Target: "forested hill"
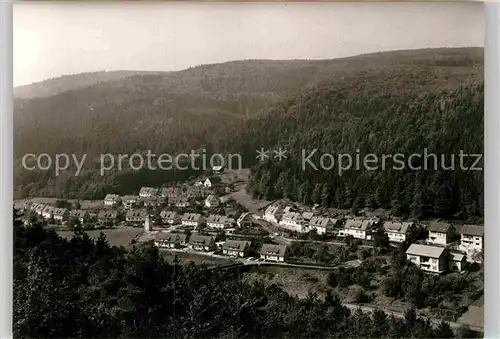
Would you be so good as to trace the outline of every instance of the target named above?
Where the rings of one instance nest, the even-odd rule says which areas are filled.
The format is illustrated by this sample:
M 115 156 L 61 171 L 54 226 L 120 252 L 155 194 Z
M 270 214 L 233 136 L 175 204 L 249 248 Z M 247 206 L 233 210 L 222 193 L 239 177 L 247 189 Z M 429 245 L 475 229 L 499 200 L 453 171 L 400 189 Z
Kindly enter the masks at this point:
M 256 149 L 281 145 L 290 152 L 285 170 L 283 164 L 267 164 L 255 169 L 254 194 L 275 197 L 286 195 L 295 199 L 347 207 L 352 204 L 391 207 L 397 212 L 406 214 L 447 216 L 451 215 L 480 216 L 482 208 L 482 173 L 449 171 L 352 171 L 339 177 L 335 171 L 310 173 L 299 170 L 297 154 L 300 149 L 321 148 L 320 152 L 353 152 L 359 148 L 362 153 L 421 153 L 423 147 L 438 154 L 462 150 L 466 153 L 481 153 L 483 133 L 483 49 L 464 48 L 388 52 L 324 61 L 283 61 L 251 60 L 201 66 L 178 72 L 130 76 L 120 80 L 109 81 L 43 98 L 17 99 L 15 103 L 15 150 L 17 158 L 28 152 L 37 153 L 128 153 L 150 149 L 154 152 L 179 152 L 203 147 L 209 150 L 243 153 L 248 166 L 255 163 Z M 106 189 L 129 190 L 145 182 L 145 173 L 131 173 L 103 178 L 88 172 L 84 178 L 74 179 L 30 173 L 17 169 L 16 182 L 19 194 L 101 194 Z M 163 173 L 148 181 L 165 182 L 169 174 Z M 139 174 L 142 180 L 133 180 Z

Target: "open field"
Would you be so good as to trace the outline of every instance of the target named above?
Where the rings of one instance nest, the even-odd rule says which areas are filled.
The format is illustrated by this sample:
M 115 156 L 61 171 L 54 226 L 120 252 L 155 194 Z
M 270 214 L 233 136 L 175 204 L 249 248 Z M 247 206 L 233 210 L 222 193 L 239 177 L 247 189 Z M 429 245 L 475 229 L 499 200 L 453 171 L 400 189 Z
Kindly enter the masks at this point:
M 92 238 L 97 238 L 101 232 L 105 234 L 108 241 L 111 245 L 118 246 L 131 247 L 131 240 L 137 236 L 143 233 L 143 229 L 139 228 L 116 228 L 118 229 L 96 230 L 90 230 L 85 232 Z M 70 238 L 74 233 L 73 231 L 56 231 L 59 235 L 66 238 Z
M 211 257 L 205 255 L 192 253 L 174 252 L 163 250 L 159 252 L 161 252 L 163 256 L 168 262 L 173 263 L 176 255 L 179 260 L 180 264 L 188 264 L 192 262 L 196 265 L 204 264 L 211 267 L 221 265 L 226 265 L 235 263 L 230 258 L 226 259 Z

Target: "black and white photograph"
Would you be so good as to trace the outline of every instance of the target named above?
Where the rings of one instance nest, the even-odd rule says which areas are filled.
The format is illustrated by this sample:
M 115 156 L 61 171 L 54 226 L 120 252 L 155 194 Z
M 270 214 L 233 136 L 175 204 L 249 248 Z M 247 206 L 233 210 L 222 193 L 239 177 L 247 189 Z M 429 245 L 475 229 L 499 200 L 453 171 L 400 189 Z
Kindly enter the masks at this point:
M 28 338 L 480 338 L 484 337 L 484 218 L 484 38 L 484 4 L 476 2 L 195 3 L 191 2 L 97 3 L 27 1 L 13 4 L 14 205 L 13 210 L 13 338 Z

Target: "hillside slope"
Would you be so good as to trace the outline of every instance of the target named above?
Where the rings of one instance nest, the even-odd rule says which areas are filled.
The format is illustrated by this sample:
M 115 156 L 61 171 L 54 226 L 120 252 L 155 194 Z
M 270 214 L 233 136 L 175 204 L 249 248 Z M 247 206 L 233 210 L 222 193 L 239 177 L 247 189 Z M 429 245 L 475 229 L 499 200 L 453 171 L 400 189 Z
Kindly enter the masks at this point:
M 283 61 L 251 60 L 201 66 L 178 72 L 137 75 L 76 89 L 45 98 L 17 99 L 15 103 L 15 150 L 17 158 L 28 152 L 42 153 L 128 153 L 150 149 L 154 152 L 177 152 L 204 147 L 211 151 L 243 152 L 249 165 L 254 164 L 256 148 L 278 145 L 312 147 L 316 145 L 330 146 L 331 151 L 351 151 L 361 144 L 367 149 L 395 151 L 401 145 L 410 144 L 409 150 L 434 140 L 441 145 L 439 149 L 451 149 L 450 145 L 458 145 L 457 136 L 465 135 L 469 124 L 473 127 L 468 146 L 472 149 L 482 148 L 482 108 L 483 50 L 475 48 L 387 52 L 325 61 Z M 47 173 L 43 174 L 23 171 L 18 167 L 16 171 L 16 182 L 19 194 L 81 194 L 100 194 L 106 189 L 129 190 L 145 181 L 133 179 L 138 173 L 115 174 L 103 179 L 88 171 L 85 178 L 52 177 Z M 170 174 L 164 173 L 152 177 L 141 172 L 141 178 L 149 177 L 148 182 L 164 183 Z M 320 180 L 333 180 L 331 185 L 338 186 L 337 179 L 323 176 Z M 441 127 L 456 134 L 438 134 Z M 328 198 L 327 205 L 336 203 L 335 199 Z M 254 187 L 256 195 L 264 193 Z M 133 180 L 135 185 L 122 185 Z M 348 180 L 353 188 L 353 177 Z M 454 109 L 468 106 L 472 109 Z

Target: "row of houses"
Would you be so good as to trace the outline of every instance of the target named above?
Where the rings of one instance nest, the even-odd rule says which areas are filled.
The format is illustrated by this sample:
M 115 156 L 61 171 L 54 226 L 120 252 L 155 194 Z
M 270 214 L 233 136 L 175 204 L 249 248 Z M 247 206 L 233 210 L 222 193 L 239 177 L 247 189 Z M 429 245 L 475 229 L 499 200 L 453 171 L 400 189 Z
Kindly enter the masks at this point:
M 235 222 L 235 219 L 226 216 L 217 214 L 211 214 L 206 217 L 198 213 L 186 213 L 182 214 L 174 211 L 162 210 L 160 213 L 160 217 L 164 225 L 175 225 L 180 224 L 184 226 L 198 227 L 205 223 L 207 227 L 217 229 L 223 229 L 231 227 L 236 223 L 240 227 L 246 227 L 252 224 L 252 218 L 250 213 L 242 213 Z M 143 221 L 146 215 L 144 214 Z
M 47 220 L 53 220 L 59 223 L 65 222 L 71 219 L 76 219 L 83 224 L 93 221 L 115 221 L 118 216 L 118 211 L 104 210 L 96 212 L 80 209 L 70 210 L 66 208 L 59 208 L 41 203 L 27 203 L 23 208 L 24 212 L 33 213 L 31 214 L 37 215 Z
M 158 233 L 155 238 L 154 243 L 156 246 L 166 248 L 176 248 L 186 246 L 190 249 L 197 251 L 202 251 L 206 252 L 213 251 L 217 248 L 214 237 L 197 234 L 192 234 L 188 242 L 186 234 L 178 233 Z M 241 258 L 247 256 L 251 244 L 249 241 L 227 240 L 222 245 L 222 253 L 228 256 Z M 260 253 L 261 258 L 269 261 L 284 262 L 286 254 L 287 247 L 282 245 L 263 244 Z
M 167 199 L 170 201 L 175 201 L 181 198 L 186 200 L 203 198 L 208 195 L 208 189 L 212 188 L 218 185 L 221 181 L 219 177 L 211 177 L 195 182 L 193 186 L 175 186 L 162 188 L 146 187 L 139 188 L 138 196 L 132 195 L 126 195 L 122 197 L 116 194 L 109 194 L 105 196 L 104 203 L 105 206 L 116 206 L 122 204 L 127 207 L 141 201 L 145 203 L 152 203 L 156 201 L 163 201 Z

